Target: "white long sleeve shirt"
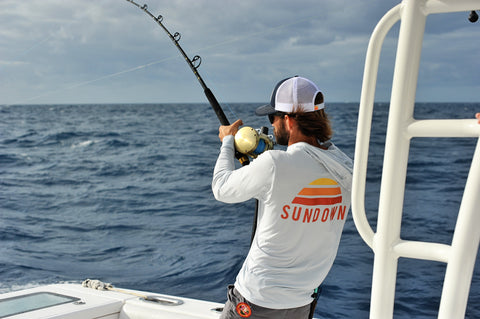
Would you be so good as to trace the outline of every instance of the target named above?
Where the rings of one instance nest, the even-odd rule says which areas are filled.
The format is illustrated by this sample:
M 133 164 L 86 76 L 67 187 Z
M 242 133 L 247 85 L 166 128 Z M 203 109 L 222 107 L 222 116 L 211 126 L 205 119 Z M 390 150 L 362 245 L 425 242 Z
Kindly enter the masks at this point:
M 214 171 L 212 189 L 217 200 L 228 203 L 242 202 L 252 198 L 259 199 L 258 223 L 255 236 L 249 252 L 236 279 L 235 287 L 247 300 L 260 306 L 275 309 L 285 309 L 303 306 L 312 302 L 311 296 L 315 288 L 319 286 L 325 278 L 335 259 L 341 235 L 350 205 L 352 170 L 352 161 L 348 157 L 332 144 L 326 151 L 302 142 L 291 145 L 286 151 L 271 150 L 264 153 L 248 165 L 235 170 L 234 147 L 234 136 L 226 136 L 223 140 L 221 150 Z

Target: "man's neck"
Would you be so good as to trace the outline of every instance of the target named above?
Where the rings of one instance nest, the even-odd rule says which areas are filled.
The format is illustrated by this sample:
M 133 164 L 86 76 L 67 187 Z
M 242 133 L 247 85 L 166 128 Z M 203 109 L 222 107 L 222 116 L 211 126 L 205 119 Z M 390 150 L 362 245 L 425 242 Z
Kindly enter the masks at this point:
M 300 142 L 304 142 L 313 146 L 326 150 L 328 148 L 323 145 L 321 145 L 316 137 L 306 136 L 303 135 L 295 137 L 290 136 L 289 142 L 288 144 L 289 146 L 296 143 Z
M 286 117 L 286 128 L 289 132 L 289 135 L 288 146 L 300 142 L 304 142 L 316 147 L 326 150 L 327 148 L 319 143 L 318 139 L 316 137 L 312 136 L 307 136 L 302 133 L 298 126 L 298 125 L 295 120 L 288 117 Z

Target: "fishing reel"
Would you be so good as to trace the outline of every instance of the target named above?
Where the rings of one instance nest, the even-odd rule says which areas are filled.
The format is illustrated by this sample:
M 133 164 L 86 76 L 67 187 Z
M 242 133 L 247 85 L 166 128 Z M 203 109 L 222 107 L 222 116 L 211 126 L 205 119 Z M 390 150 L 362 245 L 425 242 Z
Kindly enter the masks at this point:
M 255 158 L 262 153 L 269 150 L 272 150 L 274 146 L 273 137 L 274 136 L 268 135 L 268 127 L 263 127 L 259 129 L 255 129 L 251 127 L 245 126 L 238 130 L 235 136 L 235 147 L 237 151 L 250 157 Z

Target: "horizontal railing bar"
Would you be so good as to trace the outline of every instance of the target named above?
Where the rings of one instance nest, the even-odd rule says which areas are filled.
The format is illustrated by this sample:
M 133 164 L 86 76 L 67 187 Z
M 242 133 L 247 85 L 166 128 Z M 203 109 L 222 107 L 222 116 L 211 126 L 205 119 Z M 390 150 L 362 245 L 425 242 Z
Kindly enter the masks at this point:
M 425 242 L 415 241 L 408 241 L 402 240 L 393 246 L 393 250 L 399 257 L 412 258 L 416 259 L 437 261 L 447 263 L 450 255 L 451 246 L 445 244 Z
M 472 119 L 442 119 L 440 120 L 418 120 L 414 121 L 407 126 L 407 134 L 411 137 L 480 137 L 480 125 L 478 125 L 477 121 Z
M 430 0 L 426 2 L 425 11 L 426 14 L 433 14 L 440 13 L 455 12 L 476 10 L 480 10 L 480 3 L 476 0 L 460 0 L 452 1 L 448 2 L 444 0 Z

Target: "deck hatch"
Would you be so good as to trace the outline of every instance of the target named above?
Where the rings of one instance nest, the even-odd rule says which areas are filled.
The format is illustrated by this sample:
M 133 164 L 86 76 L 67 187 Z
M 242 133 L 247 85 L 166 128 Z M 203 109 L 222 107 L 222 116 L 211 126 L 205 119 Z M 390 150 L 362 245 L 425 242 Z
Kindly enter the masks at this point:
M 12 297 L 4 299 L 0 299 L 0 318 L 4 318 L 15 315 L 32 311 L 50 307 L 68 303 L 75 302 L 80 300 L 80 298 L 73 297 L 50 292 L 38 292 L 29 294 Z

